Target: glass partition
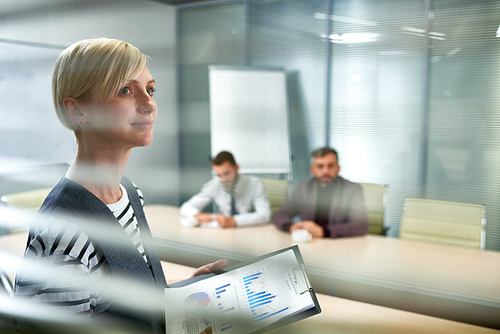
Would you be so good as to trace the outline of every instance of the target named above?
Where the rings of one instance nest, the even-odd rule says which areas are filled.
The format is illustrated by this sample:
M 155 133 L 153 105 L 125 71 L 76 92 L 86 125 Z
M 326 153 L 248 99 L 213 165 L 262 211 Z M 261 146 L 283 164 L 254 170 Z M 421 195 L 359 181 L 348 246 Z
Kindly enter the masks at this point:
M 388 185 L 385 219 L 389 236 L 397 236 L 405 197 L 419 197 L 486 205 L 486 249 L 500 250 L 500 148 L 499 144 L 500 58 L 500 2 L 493 0 L 470 1 L 406 0 L 397 1 L 389 0 L 253 0 L 181 7 L 178 11 L 180 78 L 181 172 L 184 180 L 190 180 L 189 186 L 183 186 L 186 196 L 199 190 L 202 183 L 210 178 L 208 158 L 210 153 L 207 72 L 210 64 L 284 67 L 288 74 L 288 90 L 293 177 L 294 183 L 309 176 L 309 152 L 320 146 L 331 145 L 339 151 L 342 176 L 353 181 Z

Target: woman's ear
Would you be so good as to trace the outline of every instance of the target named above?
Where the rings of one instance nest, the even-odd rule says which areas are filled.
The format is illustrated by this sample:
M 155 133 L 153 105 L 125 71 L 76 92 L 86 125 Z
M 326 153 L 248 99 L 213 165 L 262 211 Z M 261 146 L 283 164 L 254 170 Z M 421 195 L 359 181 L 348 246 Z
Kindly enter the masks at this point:
M 66 97 L 63 101 L 63 105 L 66 112 L 66 113 L 71 121 L 76 125 L 81 125 L 85 124 L 87 120 L 85 115 L 82 112 L 80 106 L 81 108 L 80 102 L 76 99 L 72 97 Z

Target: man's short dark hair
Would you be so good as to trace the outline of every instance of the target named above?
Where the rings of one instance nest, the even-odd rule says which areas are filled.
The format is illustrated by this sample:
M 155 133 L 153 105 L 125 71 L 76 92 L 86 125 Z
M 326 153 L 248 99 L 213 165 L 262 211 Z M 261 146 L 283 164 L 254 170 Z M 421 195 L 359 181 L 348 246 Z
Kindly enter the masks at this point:
M 333 153 L 336 157 L 338 163 L 338 154 L 336 150 L 332 148 L 328 147 L 323 147 L 316 150 L 311 153 L 311 159 L 322 157 L 326 156 L 328 154 L 332 154 Z
M 223 152 L 218 153 L 216 157 L 212 159 L 212 165 L 216 165 L 217 166 L 221 165 L 226 162 L 228 162 L 233 166 L 237 165 L 233 156 L 230 152 L 225 151 L 221 151 Z

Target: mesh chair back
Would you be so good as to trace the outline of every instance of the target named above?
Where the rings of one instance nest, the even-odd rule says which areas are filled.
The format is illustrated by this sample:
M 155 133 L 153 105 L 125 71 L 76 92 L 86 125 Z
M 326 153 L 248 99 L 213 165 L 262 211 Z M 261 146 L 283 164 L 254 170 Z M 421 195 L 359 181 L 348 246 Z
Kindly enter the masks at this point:
M 15 233 L 27 229 L 31 220 L 36 213 L 51 190 L 51 188 L 44 188 L 35 190 L 9 194 L 4 195 L 0 198 L 0 202 L 14 212 L 16 218 L 11 220 L 8 227 L 4 228 L 6 233 Z
M 279 210 L 282 205 L 286 202 L 288 198 L 289 186 L 289 180 L 282 180 L 267 178 L 261 178 L 262 182 L 263 182 L 265 187 L 268 200 L 270 204 L 271 208 L 273 214 Z
M 483 205 L 454 202 L 413 198 L 407 198 L 404 205 L 399 234 L 400 238 L 404 239 L 433 242 L 442 244 L 473 248 L 484 249 L 484 242 L 485 236 L 484 227 L 486 222 L 485 217 L 485 206 Z
M 34 209 L 38 210 L 47 196 L 51 189 L 52 188 L 44 188 L 35 190 L 22 192 L 17 193 L 7 194 L 1 197 L 1 201 L 7 204 L 8 206 L 18 208 L 25 208 Z
M 363 189 L 365 206 L 367 211 L 369 224 L 368 231 L 369 234 L 386 235 L 386 229 L 384 226 L 384 213 L 386 205 L 386 191 L 387 187 L 386 185 L 366 183 L 359 183 Z

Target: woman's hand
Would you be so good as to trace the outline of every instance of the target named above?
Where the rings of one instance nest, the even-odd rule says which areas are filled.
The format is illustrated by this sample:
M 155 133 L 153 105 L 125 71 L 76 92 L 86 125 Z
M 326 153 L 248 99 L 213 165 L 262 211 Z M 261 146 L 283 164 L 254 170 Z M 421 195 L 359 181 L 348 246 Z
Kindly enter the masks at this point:
M 227 261 L 226 259 L 222 259 L 215 262 L 204 265 L 195 270 L 195 271 L 191 277 L 193 277 L 219 270 L 223 268 L 227 265 Z

